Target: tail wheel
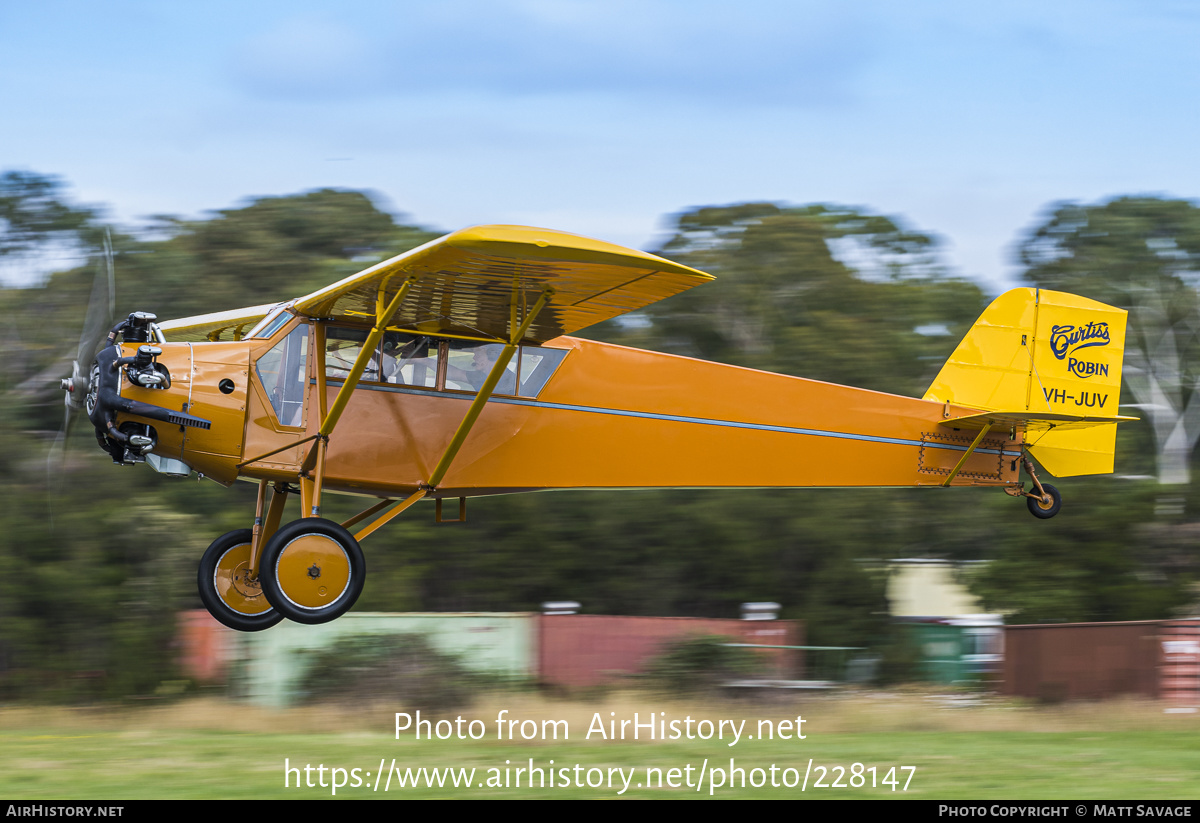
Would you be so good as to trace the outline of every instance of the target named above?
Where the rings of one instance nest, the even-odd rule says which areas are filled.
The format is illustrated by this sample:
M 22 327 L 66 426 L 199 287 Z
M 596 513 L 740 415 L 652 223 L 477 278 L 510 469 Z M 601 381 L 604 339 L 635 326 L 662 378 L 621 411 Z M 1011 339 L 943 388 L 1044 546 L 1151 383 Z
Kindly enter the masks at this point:
M 1042 484 L 1042 488 L 1046 494 L 1046 498 L 1040 498 L 1036 496 L 1027 496 L 1027 504 L 1030 512 L 1036 517 L 1043 519 L 1053 518 L 1059 511 L 1062 505 L 1062 496 L 1055 487 L 1047 484 Z
M 252 580 L 249 576 L 250 556 L 252 533 L 248 528 L 230 532 L 216 539 L 205 552 L 199 566 L 197 579 L 200 598 L 212 616 L 226 626 L 244 632 L 260 631 L 278 624 L 284 616 L 274 609 L 263 592 L 258 580 Z
M 365 578 L 365 561 L 357 540 L 341 525 L 321 518 L 305 518 L 288 524 L 277 531 L 264 548 L 260 576 L 265 596 L 277 611 L 289 619 L 303 624 L 319 624 L 334 620 L 352 607 L 362 590 Z

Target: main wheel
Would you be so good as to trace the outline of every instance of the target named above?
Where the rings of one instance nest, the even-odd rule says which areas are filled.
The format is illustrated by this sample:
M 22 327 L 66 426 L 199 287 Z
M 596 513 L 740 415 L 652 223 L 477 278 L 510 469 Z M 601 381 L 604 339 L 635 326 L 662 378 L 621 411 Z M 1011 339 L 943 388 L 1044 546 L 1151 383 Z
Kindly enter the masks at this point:
M 1062 497 L 1056 488 L 1048 484 L 1042 484 L 1042 488 L 1049 497 L 1050 501 L 1035 497 L 1026 497 L 1029 510 L 1035 517 L 1042 519 L 1049 519 L 1056 515 L 1062 507 Z
M 221 623 L 236 630 L 247 632 L 261 631 L 279 623 L 284 617 L 273 608 L 263 592 L 258 580 L 251 580 L 248 576 L 252 535 L 251 529 L 242 529 L 227 533 L 213 541 L 204 554 L 199 566 L 197 578 L 200 597 L 210 614 Z
M 260 576 L 265 596 L 278 612 L 294 621 L 307 624 L 319 624 L 334 620 L 352 607 L 362 590 L 365 578 L 365 561 L 357 540 L 341 525 L 321 518 L 306 518 L 294 521 L 280 528 L 264 547 Z

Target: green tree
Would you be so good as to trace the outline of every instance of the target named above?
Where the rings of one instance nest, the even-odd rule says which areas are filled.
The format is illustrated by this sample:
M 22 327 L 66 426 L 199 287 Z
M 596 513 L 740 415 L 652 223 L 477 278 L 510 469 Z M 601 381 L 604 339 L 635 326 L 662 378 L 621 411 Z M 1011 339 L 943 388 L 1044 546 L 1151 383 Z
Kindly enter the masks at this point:
M 0 579 L 0 696 L 46 699 L 101 698 L 151 692 L 173 673 L 176 612 L 200 606 L 195 589 L 196 564 L 209 540 L 223 532 L 244 526 L 253 507 L 253 487 L 243 483 L 228 491 L 210 483 L 167 482 L 145 470 L 116 469 L 94 445 L 88 425 L 79 425 L 65 458 L 48 465 L 46 448 L 63 421 L 58 379 L 69 373 L 91 288 L 92 266 L 54 273 L 43 286 L 0 290 L 8 347 L 0 399 L 0 488 L 7 503 L 0 512 L 0 566 L 21 571 Z M 362 193 L 325 190 L 291 197 L 262 199 L 201 221 L 161 220 L 157 240 L 114 234 L 119 315 L 142 308 L 167 318 L 298 297 L 430 238 L 431 232 L 397 223 Z M 72 205 L 56 179 L 11 173 L 0 177 L 0 253 L 20 255 L 67 243 L 96 253 L 103 232 L 93 211 Z
M 648 323 L 621 331 L 608 324 L 595 333 L 652 349 L 911 396 L 922 394 L 960 337 L 981 312 L 986 299 L 976 284 L 949 276 L 939 261 L 936 239 L 910 230 L 889 218 L 833 206 L 782 207 L 766 202 L 694 210 L 679 217 L 674 234 L 658 253 L 716 275 L 716 281 L 652 305 L 645 313 Z
M 8 171 L 0 175 L 0 257 L 32 255 L 54 244 L 76 245 L 94 229 L 95 214 L 94 210 L 69 203 L 61 180 L 57 177 L 21 171 Z
M 302 296 L 365 268 L 373 262 L 407 250 L 436 237 L 437 233 L 397 222 L 363 193 L 326 189 L 293 196 L 257 199 L 240 208 L 220 211 L 208 220 L 186 221 L 160 217 L 150 240 L 114 232 L 117 318 L 137 310 L 151 311 L 163 320 L 280 301 Z M 74 344 L 83 326 L 94 272 L 92 265 L 55 273 L 46 284 L 30 288 L 0 290 L 0 308 L 9 319 L 6 331 L 18 353 L 4 366 L 26 400 L 42 408 L 44 428 L 56 428 L 62 420 L 56 380 L 69 373 Z M 0 247 L 35 248 L 48 243 L 60 225 L 74 227 L 85 251 L 100 255 L 102 230 L 91 223 L 79 224 L 79 215 L 93 215 L 52 198 L 62 193 L 60 184 L 42 179 L 13 192 L 12 213 L 24 215 L 19 230 L 0 222 Z
M 1005 613 L 1008 624 L 1163 619 L 1188 603 L 1196 569 L 1195 557 L 1181 558 L 1171 545 L 1176 533 L 1146 527 L 1153 518 L 1154 495 L 1152 487 L 1118 484 L 1107 478 L 1087 478 L 1073 486 L 1081 505 L 1048 521 L 1019 520 L 994 537 L 994 559 L 968 581 L 987 609 Z
M 438 233 L 398 223 L 363 192 L 325 189 L 298 195 L 258 199 L 241 208 L 217 211 L 210 219 L 186 222 L 162 217 L 157 226 L 167 239 L 118 248 L 119 312 L 148 309 L 166 319 L 292 299 L 315 291 L 376 261 L 407 250 L 436 237 Z
M 1160 484 L 1184 484 L 1190 481 L 1189 459 L 1200 434 L 1200 298 L 1196 288 L 1200 278 L 1200 208 L 1188 201 L 1144 198 L 1120 198 L 1098 205 L 1061 204 L 1021 242 L 1020 255 L 1026 278 L 1038 286 L 1080 294 L 1127 309 L 1130 313 L 1125 354 L 1124 382 L 1153 431 Z
M 63 376 L 64 360 L 60 357 L 49 366 L 51 348 L 59 355 L 65 354 L 70 344 L 61 346 L 46 333 L 39 336 L 28 332 L 37 324 L 25 322 L 33 315 L 42 313 L 43 307 L 36 298 L 46 296 L 38 275 L 50 265 L 61 265 L 61 260 L 85 256 L 100 243 L 103 232 L 97 221 L 97 211 L 70 202 L 63 182 L 57 177 L 22 171 L 10 171 L 0 174 L 0 283 L 36 283 L 33 290 L 0 288 L 0 311 L 7 320 L 0 328 L 6 355 L 0 367 L 0 383 L 5 389 L 30 381 L 18 390 L 21 394 L 36 393 L 35 388 Z M 68 286 L 73 294 L 90 288 L 91 278 L 80 275 Z M 72 324 L 76 341 L 83 324 L 82 311 Z M 65 375 L 70 373 L 70 356 L 65 358 Z M 82 306 L 86 301 L 86 296 L 75 300 Z

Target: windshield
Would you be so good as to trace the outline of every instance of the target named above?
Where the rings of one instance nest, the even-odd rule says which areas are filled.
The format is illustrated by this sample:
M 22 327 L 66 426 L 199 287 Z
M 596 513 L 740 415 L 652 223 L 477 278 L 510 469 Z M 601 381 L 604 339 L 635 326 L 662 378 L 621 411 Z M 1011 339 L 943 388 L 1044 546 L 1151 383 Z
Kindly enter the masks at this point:
M 303 426 L 303 401 L 307 374 L 306 363 L 308 347 L 308 324 L 301 324 L 257 360 L 256 372 L 269 398 L 280 424 L 287 426 Z
M 269 338 L 283 325 L 290 319 L 290 314 L 284 311 L 284 306 L 279 306 L 271 311 L 257 324 L 251 330 L 245 337 L 250 338 Z

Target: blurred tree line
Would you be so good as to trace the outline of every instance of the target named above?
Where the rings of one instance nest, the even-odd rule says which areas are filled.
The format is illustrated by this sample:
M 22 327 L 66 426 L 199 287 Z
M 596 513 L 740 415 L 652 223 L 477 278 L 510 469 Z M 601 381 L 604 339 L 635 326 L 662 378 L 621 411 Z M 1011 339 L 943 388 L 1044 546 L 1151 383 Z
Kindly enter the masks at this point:
M 893 642 L 887 618 L 886 560 L 909 556 L 988 561 L 967 581 L 989 610 L 1009 612 L 1008 622 L 1149 619 L 1170 616 L 1189 605 L 1196 576 L 1192 514 L 1199 502 L 1164 442 L 1190 460 L 1200 414 L 1193 349 L 1200 326 L 1192 264 L 1200 235 L 1200 210 L 1180 201 L 1126 199 L 1099 206 L 1062 205 L 1020 243 L 1029 282 L 1072 291 L 1132 308 L 1128 384 L 1147 421 L 1122 427 L 1117 472 L 1176 481 L 1168 511 L 1158 482 L 1107 477 L 1056 481 L 1068 502 L 1054 521 L 1036 521 L 1008 496 L 982 490 L 677 490 L 520 495 L 472 500 L 466 525 L 436 525 L 421 507 L 373 537 L 366 547 L 370 577 L 357 608 L 365 610 L 536 610 L 544 600 L 578 599 L 590 613 L 735 617 L 740 602 L 769 599 L 783 604 L 783 617 L 804 619 L 812 644 L 884 647 Z M 165 479 L 146 469 L 117 469 L 95 446 L 85 421 L 61 465 L 46 456 L 64 417 L 57 379 L 68 374 L 94 274 L 89 264 L 55 273 L 39 286 L 0 289 L 7 357 L 0 368 L 0 482 L 7 497 L 0 518 L 0 695 L 60 698 L 148 693 L 172 675 L 175 612 L 200 606 L 194 582 L 199 555 L 215 536 L 250 524 L 255 487 Z M 598 339 L 919 397 L 989 299 L 976 284 L 945 271 L 935 238 L 859 209 L 748 203 L 680 214 L 660 254 L 717 275 L 716 281 L 585 332 Z M 289 197 L 263 198 L 194 222 L 162 217 L 141 234 L 114 234 L 118 316 L 142 308 L 164 319 L 295 298 L 438 235 L 396 219 L 361 192 L 322 190 Z M 0 176 L 0 264 L 58 249 L 95 254 L 103 235 L 103 214 L 72 203 L 56 178 L 12 172 Z M 341 520 L 356 511 L 355 502 L 334 496 L 326 502 L 326 516 Z M 1159 367 L 1164 350 L 1176 365 Z

